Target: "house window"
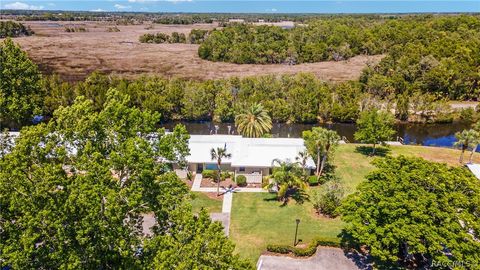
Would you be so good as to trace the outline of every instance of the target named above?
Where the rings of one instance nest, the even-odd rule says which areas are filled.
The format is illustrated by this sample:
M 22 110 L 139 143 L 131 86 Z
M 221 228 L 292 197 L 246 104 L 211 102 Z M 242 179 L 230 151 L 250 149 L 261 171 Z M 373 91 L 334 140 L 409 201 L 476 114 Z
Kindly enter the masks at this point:
M 206 164 L 206 170 L 216 170 L 218 169 L 216 164 Z
M 245 167 L 239 167 L 239 172 L 245 172 Z

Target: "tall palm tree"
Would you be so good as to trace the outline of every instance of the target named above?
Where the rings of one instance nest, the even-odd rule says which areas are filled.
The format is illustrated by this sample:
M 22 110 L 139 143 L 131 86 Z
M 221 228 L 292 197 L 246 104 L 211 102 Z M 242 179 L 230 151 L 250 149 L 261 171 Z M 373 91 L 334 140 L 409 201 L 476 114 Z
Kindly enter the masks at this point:
M 476 131 L 472 129 L 468 130 L 464 130 L 461 132 L 456 132 L 455 136 L 457 140 L 454 144 L 454 146 L 460 146 L 461 150 L 461 153 L 459 161 L 461 163 L 463 163 L 463 159 L 464 153 L 469 147 L 477 141 L 479 136 L 477 131 Z
M 320 175 L 321 175 L 325 166 L 328 157 L 333 147 L 334 147 L 339 144 L 340 138 L 336 131 L 330 130 L 326 130 L 322 132 L 322 138 L 324 146 L 324 151 L 320 167 L 319 174 Z
M 305 142 L 305 145 L 309 153 L 316 162 L 316 174 L 319 179 L 322 174 L 328 157 L 331 153 L 335 146 L 339 143 L 340 139 L 339 135 L 334 131 L 319 127 L 315 127 L 309 130 L 303 132 L 302 136 Z
M 272 181 L 269 187 L 277 187 L 277 198 L 285 204 L 288 202 L 288 197 L 299 191 L 307 188 L 306 182 L 302 180 L 301 175 L 301 170 L 298 165 L 298 163 L 294 163 L 289 161 L 283 161 L 276 159 L 271 163 L 274 167 L 272 175 Z
M 211 158 L 212 160 L 216 160 L 217 164 L 218 173 L 217 176 L 217 196 L 221 195 L 220 194 L 219 187 L 220 189 L 221 172 L 221 169 L 222 159 L 227 158 L 231 158 L 231 154 L 226 152 L 228 151 L 227 150 L 226 145 L 222 148 L 223 147 L 219 147 L 216 149 L 212 148 L 211 151 Z
M 270 131 L 272 127 L 272 121 L 268 113 L 260 103 L 253 103 L 244 113 L 238 114 L 235 118 L 235 124 L 239 133 L 244 136 L 249 137 L 257 138 L 262 136 L 266 133 Z

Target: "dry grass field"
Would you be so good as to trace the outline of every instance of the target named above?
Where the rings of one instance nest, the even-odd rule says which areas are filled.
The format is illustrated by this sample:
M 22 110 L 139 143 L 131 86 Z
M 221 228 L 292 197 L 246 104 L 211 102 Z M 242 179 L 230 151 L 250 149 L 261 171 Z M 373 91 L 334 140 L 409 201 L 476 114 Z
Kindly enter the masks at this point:
M 188 44 L 142 44 L 138 40 L 142 34 L 159 32 L 170 33 L 175 31 L 187 34 L 193 29 L 212 29 L 217 25 L 211 24 L 183 25 L 165 25 L 155 24 L 152 29 L 147 29 L 151 24 L 119 26 L 120 32 L 107 32 L 108 28 L 115 25 L 107 22 L 45 22 L 23 22 L 32 28 L 36 34 L 29 37 L 14 38 L 45 73 L 57 73 L 64 79 L 73 81 L 82 79 L 93 71 L 98 70 L 106 73 L 120 75 L 131 78 L 145 74 L 154 74 L 169 77 L 180 77 L 203 80 L 208 79 L 224 78 L 234 76 L 248 76 L 266 74 L 291 74 L 299 72 L 313 72 L 321 79 L 331 81 L 342 81 L 358 78 L 362 69 L 369 63 L 377 63 L 383 56 L 358 56 L 346 61 L 334 62 L 322 62 L 290 66 L 281 64 L 275 65 L 243 65 L 219 62 L 212 62 L 200 59 L 197 54 L 198 45 Z M 74 24 L 86 28 L 87 32 L 66 33 L 65 28 Z

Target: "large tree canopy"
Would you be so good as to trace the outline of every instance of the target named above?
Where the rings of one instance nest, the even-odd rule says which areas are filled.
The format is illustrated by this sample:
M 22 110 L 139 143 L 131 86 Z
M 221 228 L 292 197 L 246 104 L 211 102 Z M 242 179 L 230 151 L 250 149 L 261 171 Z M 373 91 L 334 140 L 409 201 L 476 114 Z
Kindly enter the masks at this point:
M 128 106 L 129 97 L 111 89 L 100 111 L 95 111 L 93 103 L 80 96 L 72 106 L 58 109 L 49 123 L 23 128 L 13 147 L 2 141 L 0 164 L 0 251 L 5 264 L 17 269 L 191 269 L 202 267 L 213 269 L 239 269 L 249 267 L 233 254 L 233 245 L 223 234 L 220 224 L 212 223 L 204 211 L 197 216 L 191 213 L 188 189 L 169 168 L 167 161 L 181 161 L 188 152 L 187 141 L 189 137 L 183 126 L 177 126 L 174 132 L 166 134 L 162 129 L 154 128 L 160 115 Z M 143 228 L 143 218 L 151 215 L 155 220 L 153 228 Z
M 386 141 L 391 140 L 392 136 L 395 134 L 395 130 L 393 129 L 394 121 L 393 115 L 388 112 L 381 111 L 374 109 L 362 112 L 357 122 L 357 126 L 358 130 L 354 133 L 355 140 L 360 141 L 358 142 L 373 144 L 373 149 L 372 154 L 375 154 L 375 148 L 376 144 L 384 144 Z
M 12 126 L 17 128 L 23 124 L 31 122 L 33 114 L 40 112 L 42 105 L 42 99 L 41 76 L 36 65 L 29 59 L 27 54 L 17 45 L 10 39 L 8 38 L 0 44 L 0 126 L 5 125 Z
M 480 266 L 480 188 L 477 180 L 467 169 L 450 167 L 444 164 L 430 162 L 417 158 L 408 158 L 401 156 L 396 158 L 390 157 L 377 160 L 374 164 L 379 168 L 367 177 L 367 181 L 360 184 L 358 191 L 348 197 L 341 207 L 342 219 L 347 222 L 346 231 L 359 246 L 366 245 L 371 255 L 380 262 L 398 263 L 419 269 L 423 265 L 430 265 L 434 262 L 438 264 L 451 265 L 461 263 Z

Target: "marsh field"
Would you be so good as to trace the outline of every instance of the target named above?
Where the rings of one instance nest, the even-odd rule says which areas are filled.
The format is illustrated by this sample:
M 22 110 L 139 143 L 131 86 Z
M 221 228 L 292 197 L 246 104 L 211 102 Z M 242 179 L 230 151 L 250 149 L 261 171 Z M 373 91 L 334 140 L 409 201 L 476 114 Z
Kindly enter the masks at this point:
M 365 65 L 378 63 L 382 56 L 357 56 L 345 61 L 331 61 L 293 65 L 275 64 L 268 65 L 250 64 L 237 64 L 207 61 L 199 58 L 197 52 L 199 45 L 193 44 L 147 44 L 139 42 L 139 37 L 146 33 L 156 33 L 160 32 L 170 34 L 174 32 L 189 34 L 192 29 L 214 29 L 218 24 L 168 25 L 145 23 L 138 25 L 116 25 L 110 22 L 101 22 L 30 21 L 22 23 L 31 27 L 35 31 L 35 35 L 14 39 L 29 55 L 44 73 L 60 75 L 62 79 L 72 81 L 83 80 L 87 75 L 96 70 L 109 74 L 115 74 L 130 78 L 153 74 L 166 77 L 179 77 L 200 80 L 225 78 L 235 76 L 241 77 L 257 75 L 274 74 L 291 74 L 301 72 L 312 72 L 322 80 L 333 81 L 343 81 L 357 79 Z M 65 27 L 84 27 L 87 32 L 66 32 Z M 118 27 L 119 32 L 108 32 L 109 27 Z

